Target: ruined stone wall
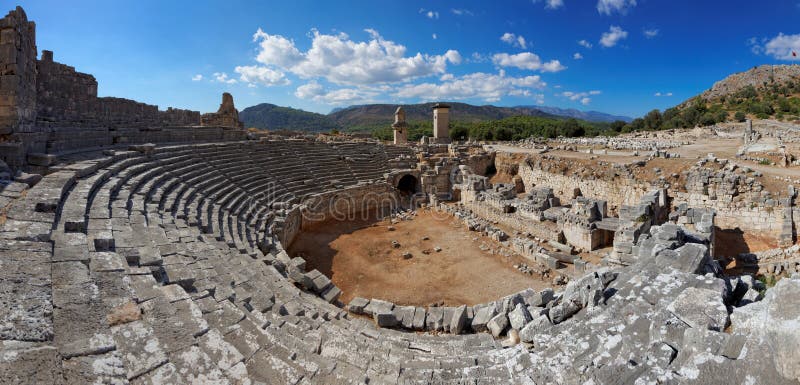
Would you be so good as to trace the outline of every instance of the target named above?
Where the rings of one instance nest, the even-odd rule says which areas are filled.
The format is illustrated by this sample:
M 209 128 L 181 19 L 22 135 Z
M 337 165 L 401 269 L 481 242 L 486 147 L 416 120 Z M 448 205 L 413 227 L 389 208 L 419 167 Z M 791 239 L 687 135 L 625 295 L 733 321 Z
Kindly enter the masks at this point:
M 376 209 L 385 210 L 384 214 L 389 214 L 389 210 L 398 207 L 398 199 L 394 191 L 388 183 L 376 183 L 374 184 L 362 185 L 313 195 L 303 202 L 304 206 L 302 213 L 302 228 L 307 228 L 312 225 L 332 220 L 349 221 L 361 218 L 365 218 Z
M 55 62 L 51 51 L 42 51 L 42 57 L 39 61 L 35 37 L 35 24 L 27 20 L 24 10 L 18 7 L 0 20 L 0 159 L 15 169 L 29 167 L 29 154 L 48 153 L 60 153 L 125 143 L 242 140 L 245 136 L 230 94 L 225 95 L 220 111 L 201 122 L 201 114 L 196 111 L 169 108 L 161 112 L 157 106 L 122 98 L 97 97 L 98 83 L 92 75 L 79 72 L 73 67 Z M 242 132 L 228 132 L 219 128 L 234 129 Z M 193 127 L 207 126 L 194 132 Z
M 783 223 L 782 214 L 783 208 L 791 205 L 791 200 L 781 199 L 764 190 L 763 186 L 754 178 L 738 169 L 732 170 L 729 164 L 722 170 L 714 170 L 706 168 L 693 168 L 687 175 L 685 186 L 686 192 L 671 191 L 674 207 L 685 202 L 689 207 L 708 208 L 714 209 L 716 213 L 716 226 L 729 229 L 739 228 L 745 231 L 776 236 L 780 235 Z M 790 222 L 793 216 L 789 215 Z
M 36 62 L 37 50 L 35 40 L 35 23 L 29 22 L 22 7 L 18 7 L 0 20 L 0 159 L 12 166 L 25 163 L 25 148 L 7 144 L 8 142 L 26 139 L 26 143 L 32 143 L 36 132 L 34 125 L 36 113 Z
M 781 218 L 781 207 L 761 205 L 753 203 L 740 205 L 720 200 L 708 195 L 693 192 L 687 193 L 669 191 L 673 198 L 673 205 L 685 203 L 692 207 L 713 208 L 716 212 L 716 225 L 723 229 L 732 229 L 739 228 L 746 232 L 753 232 L 775 237 L 779 235 L 783 222 Z
M 686 192 L 673 187 L 668 190 L 674 206 L 685 203 L 692 207 L 713 208 L 716 213 L 716 225 L 723 229 L 733 229 L 738 228 L 746 232 L 753 232 L 777 238 L 781 235 L 786 221 L 790 221 L 790 226 L 797 227 L 793 222 L 798 216 L 791 213 L 784 215 L 785 207 L 777 197 L 772 197 L 764 191 L 760 184 L 744 177 L 732 176 L 731 172 L 710 172 L 702 168 L 694 168 L 687 173 Z M 619 208 L 624 205 L 635 205 L 649 190 L 660 187 L 649 183 L 628 178 L 598 179 L 588 179 L 575 175 L 565 175 L 544 171 L 541 167 L 537 168 L 523 161 L 519 165 L 519 174 L 528 190 L 532 186 L 545 186 L 553 188 L 554 194 L 563 201 L 569 201 L 572 197 L 575 187 L 579 189 L 584 196 L 595 198 L 602 198 L 608 202 L 608 211 L 610 216 L 618 215 Z
M 201 117 L 201 124 L 205 126 L 210 126 L 233 127 L 243 128 L 243 123 L 239 121 L 238 112 L 234 106 L 232 95 L 226 92 L 227 93 L 223 93 L 222 102 L 217 112 L 204 114 Z
M 540 168 L 533 167 L 525 162 L 520 162 L 518 172 L 527 190 L 537 186 L 549 187 L 553 189 L 553 194 L 563 202 L 570 202 L 574 197 L 575 188 L 579 189 L 584 196 L 606 200 L 608 204 L 608 215 L 616 216 L 620 207 L 624 205 L 635 205 L 651 188 L 649 183 L 643 183 L 628 179 L 605 180 L 601 179 L 588 179 L 577 176 L 556 174 L 545 171 Z
M 53 52 L 44 50 L 42 54 L 42 59 L 37 62 L 37 116 L 36 114 L 37 126 L 44 127 L 152 127 L 175 126 L 191 126 L 200 124 L 200 112 L 170 108 L 166 111 L 160 111 L 157 106 L 122 98 L 110 97 L 97 97 L 98 84 L 94 76 L 76 71 L 73 67 L 53 61 Z
M 494 152 L 489 154 L 481 154 L 471 155 L 465 159 L 462 160 L 461 164 L 467 165 L 474 173 L 482 176 L 486 176 L 492 164 L 495 163 L 495 156 Z
M 562 233 L 555 223 L 547 221 L 538 222 L 525 217 L 517 213 L 504 213 L 494 208 L 487 205 L 483 202 L 479 202 L 468 200 L 470 198 L 463 195 L 461 203 L 468 209 L 475 213 L 480 217 L 489 221 L 514 230 L 530 234 L 535 237 L 546 240 L 560 241 Z

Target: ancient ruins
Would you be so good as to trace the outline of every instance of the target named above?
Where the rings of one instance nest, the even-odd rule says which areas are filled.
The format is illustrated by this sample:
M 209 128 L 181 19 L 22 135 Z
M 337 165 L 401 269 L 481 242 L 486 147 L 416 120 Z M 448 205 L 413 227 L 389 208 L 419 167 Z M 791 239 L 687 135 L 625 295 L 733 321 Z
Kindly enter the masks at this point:
M 800 247 L 797 243 L 800 136 L 797 126 L 761 121 L 618 136 L 491 143 L 449 142 L 450 107 L 440 103 L 433 107 L 434 137 L 411 143 L 402 106 L 395 112 L 393 144 L 324 136 L 285 137 L 245 131 L 230 94 L 224 94 L 217 113 L 167 109 L 119 98 L 98 97 L 95 77 L 54 61 L 52 51 L 37 51 L 34 25 L 19 6 L 0 20 L 0 301 L 0 384 L 340 384 L 463 384 L 611 384 L 678 383 L 797 384 L 800 380 Z M 383 247 L 364 256 L 366 263 L 390 267 L 363 271 L 337 265 L 337 250 L 303 249 L 297 240 L 315 231 L 324 235 L 369 213 L 346 246 L 359 253 L 359 231 L 370 231 Z M 391 278 L 412 288 L 395 297 L 368 290 Z M 414 226 L 432 217 L 448 227 L 445 235 Z M 429 276 L 427 287 L 412 287 L 403 273 Z M 459 259 L 479 268 L 460 271 Z M 466 285 L 482 276 L 498 281 Z M 332 245 L 342 231 L 321 242 Z M 522 281 L 521 290 L 502 291 Z M 457 262 L 436 266 L 437 259 Z

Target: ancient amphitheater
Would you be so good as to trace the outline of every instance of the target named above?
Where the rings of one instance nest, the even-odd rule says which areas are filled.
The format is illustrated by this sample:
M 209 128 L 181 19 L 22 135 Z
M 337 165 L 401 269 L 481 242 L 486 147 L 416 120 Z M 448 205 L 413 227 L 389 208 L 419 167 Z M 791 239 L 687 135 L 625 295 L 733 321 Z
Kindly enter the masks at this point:
M 420 144 L 405 144 L 402 110 L 394 125 L 399 145 L 325 137 L 280 137 L 244 131 L 230 95 L 225 94 L 218 112 L 209 114 L 148 105 L 125 99 L 98 97 L 95 78 L 55 61 L 52 52 L 37 53 L 34 24 L 19 7 L 0 20 L 0 328 L 0 384 L 330 384 L 349 383 L 634 384 L 659 383 L 797 384 L 800 378 L 800 246 L 795 245 L 800 212 L 796 205 L 798 127 L 761 122 L 607 138 L 484 144 L 447 142 L 447 111 L 439 111 L 436 135 Z M 335 250 L 294 252 L 313 231 L 342 229 L 361 215 L 367 224 L 352 230 L 351 253 L 372 238 L 385 245 L 360 268 L 340 265 L 349 256 Z M 418 229 L 426 215 L 448 226 L 445 230 Z

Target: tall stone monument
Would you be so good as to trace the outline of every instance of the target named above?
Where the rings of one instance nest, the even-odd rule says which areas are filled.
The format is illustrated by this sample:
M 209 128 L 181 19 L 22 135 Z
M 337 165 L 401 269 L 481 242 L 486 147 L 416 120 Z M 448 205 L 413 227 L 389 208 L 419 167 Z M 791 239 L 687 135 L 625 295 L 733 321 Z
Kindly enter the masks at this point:
M 408 137 L 408 126 L 405 120 L 405 113 L 403 107 L 399 106 L 394 114 L 395 118 L 392 128 L 394 132 L 394 145 L 406 144 Z
M 222 102 L 217 112 L 215 113 L 206 113 L 201 116 L 201 125 L 206 126 L 232 127 L 237 128 L 243 128 L 243 124 L 238 117 L 238 110 L 235 108 L 232 95 L 226 92 L 222 96 Z
M 450 143 L 449 130 L 449 112 L 450 106 L 442 103 L 436 103 L 433 107 L 433 134 L 435 143 L 444 143 L 442 144 Z

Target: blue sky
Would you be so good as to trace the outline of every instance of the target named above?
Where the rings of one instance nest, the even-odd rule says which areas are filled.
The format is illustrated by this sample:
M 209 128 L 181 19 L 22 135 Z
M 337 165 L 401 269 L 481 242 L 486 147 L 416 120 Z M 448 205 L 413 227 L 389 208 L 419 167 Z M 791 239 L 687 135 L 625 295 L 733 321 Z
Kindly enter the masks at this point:
M 72 1 L 20 2 L 31 20 L 36 21 L 38 49 L 54 50 L 55 60 L 97 77 L 100 95 L 123 97 L 153 104 L 206 111 L 216 110 L 222 91 L 232 92 L 238 109 L 265 102 L 325 113 L 336 107 L 373 102 L 406 103 L 440 100 L 507 106 L 536 104 L 639 116 L 654 108 L 666 109 L 704 90 L 723 77 L 762 64 L 792 64 L 791 49 L 800 53 L 800 0 L 745 1 L 647 0 L 428 1 L 231 1 Z

